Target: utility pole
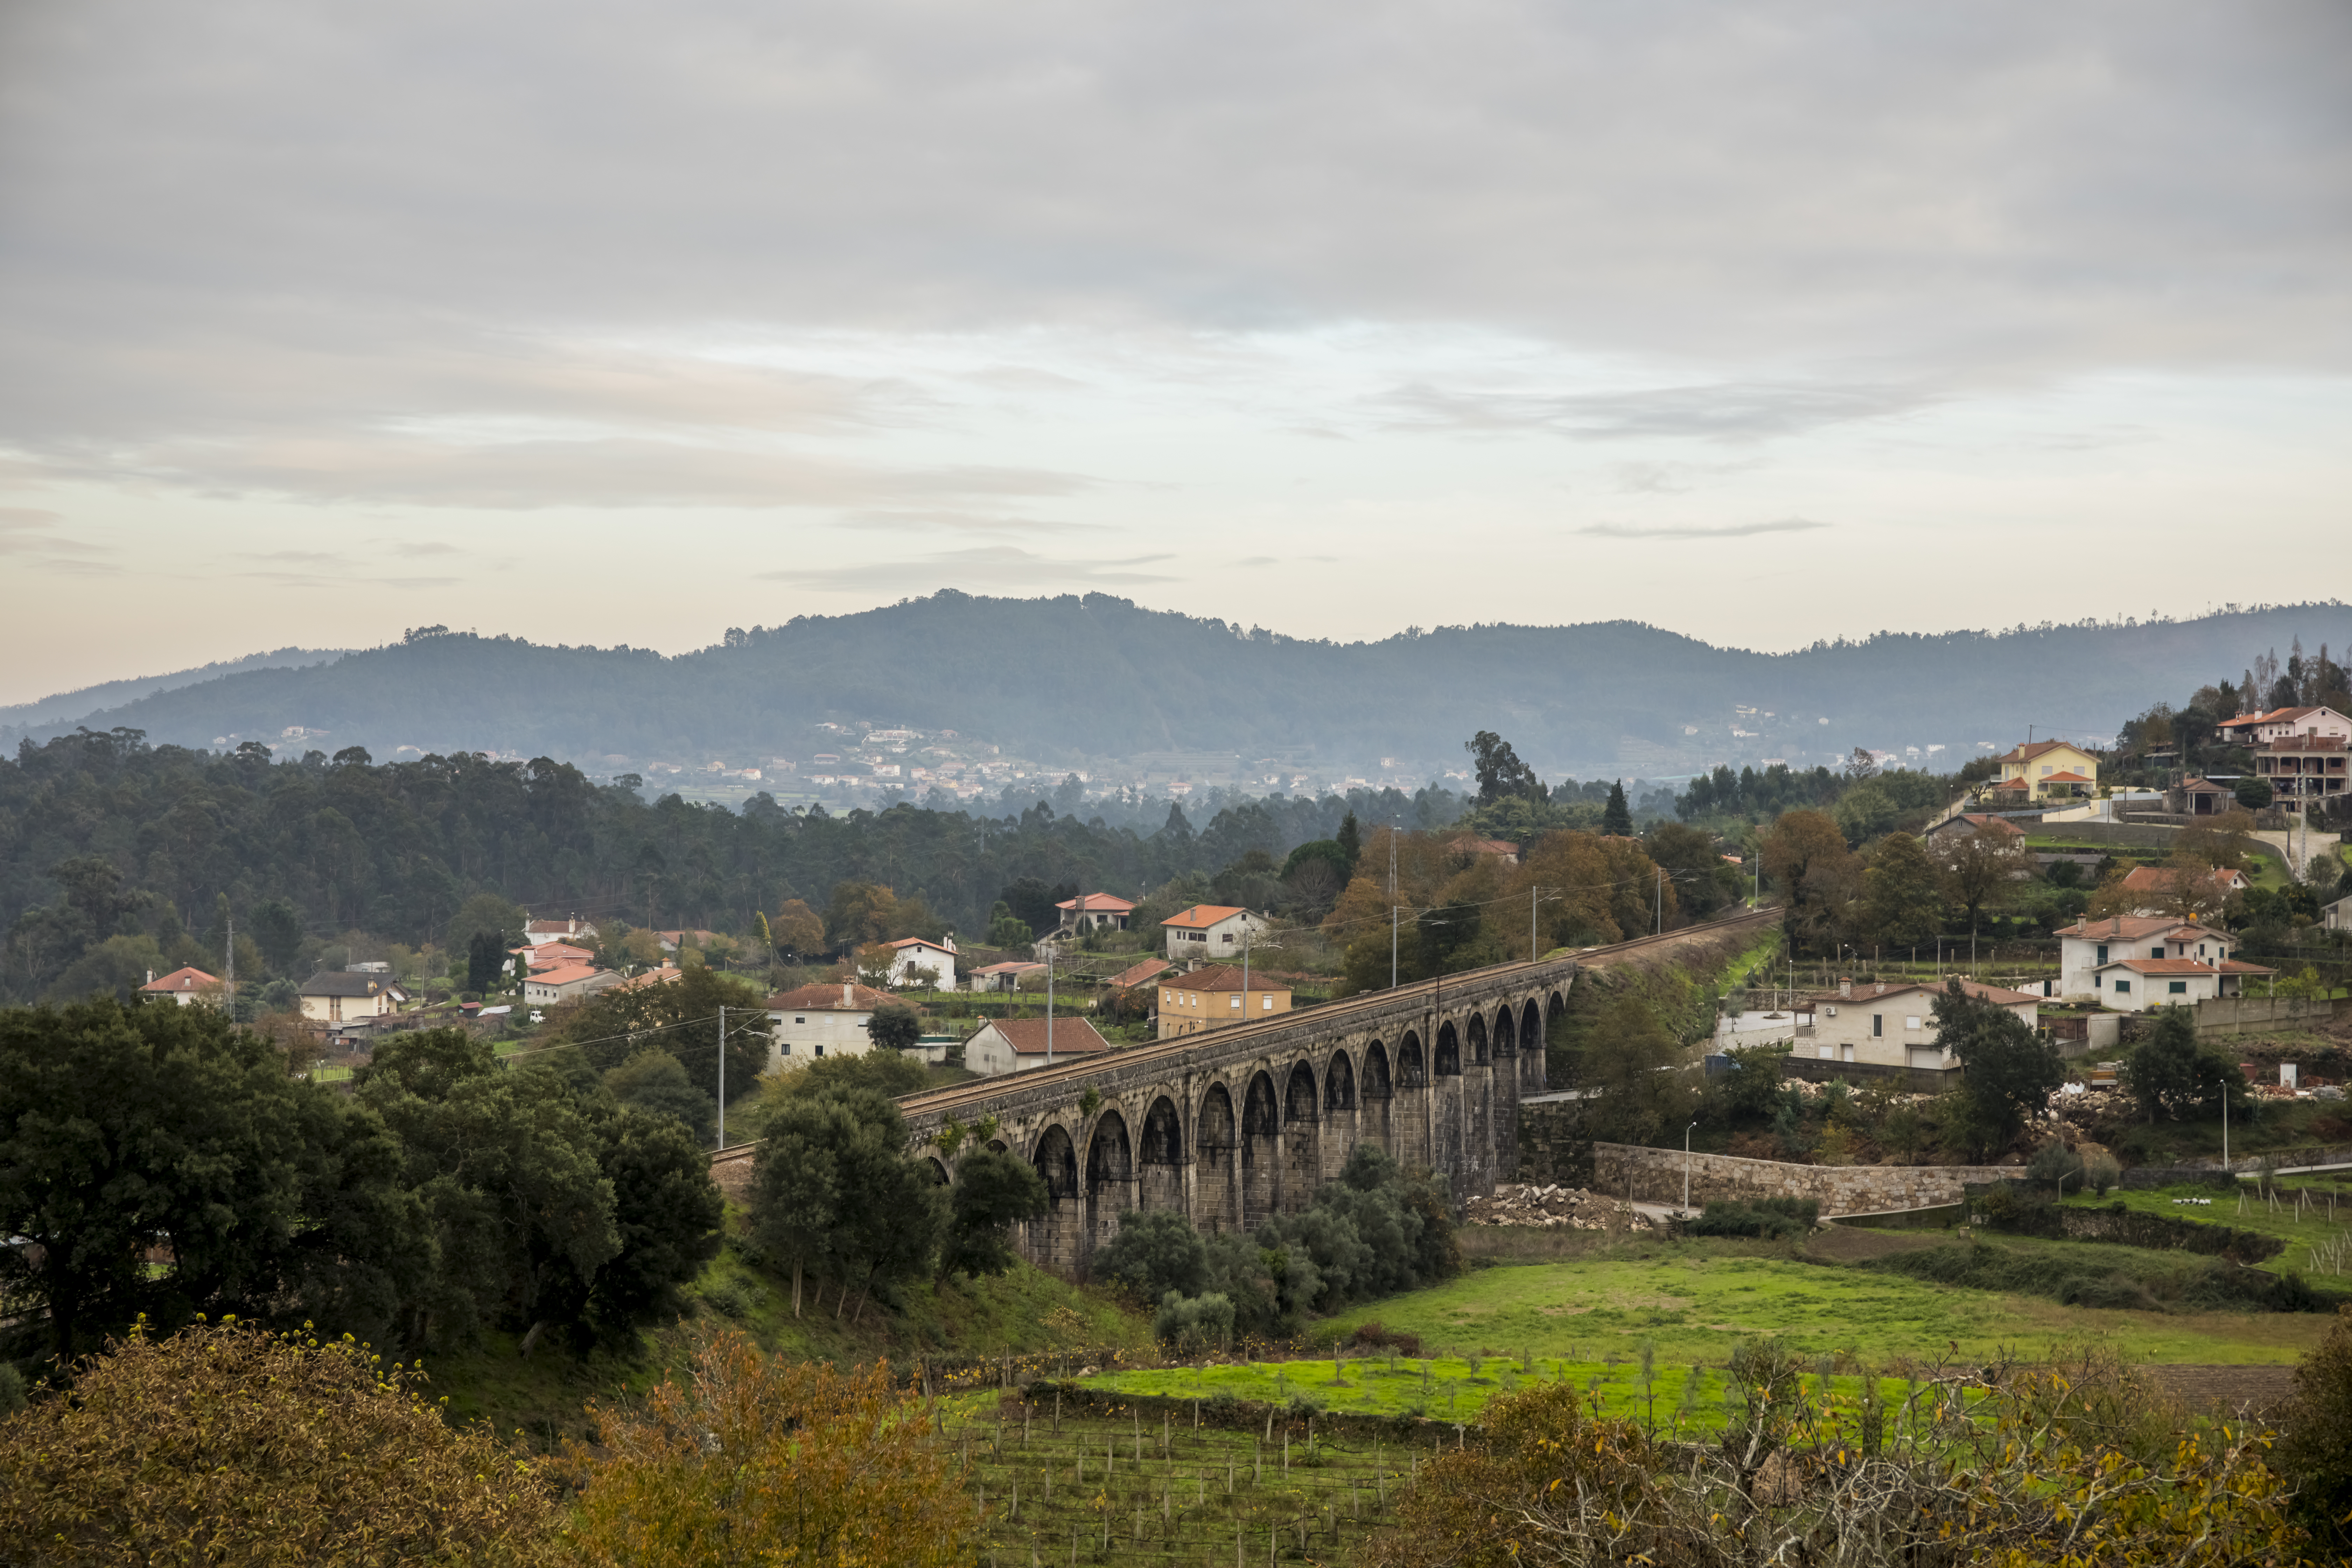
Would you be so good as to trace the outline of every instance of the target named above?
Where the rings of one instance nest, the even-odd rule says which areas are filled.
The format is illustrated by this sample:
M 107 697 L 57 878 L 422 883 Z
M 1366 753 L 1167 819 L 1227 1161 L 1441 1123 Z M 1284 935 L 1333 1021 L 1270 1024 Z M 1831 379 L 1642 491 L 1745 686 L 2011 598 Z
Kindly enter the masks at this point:
M 1244 1024 L 1250 1020 L 1250 963 L 1253 931 L 1247 915 L 1244 910 L 1244 983 L 1241 995 Z
M 1046 1046 L 1046 1067 L 1054 1066 L 1055 981 L 1054 960 L 1055 956 L 1055 946 L 1050 942 L 1045 944 L 1048 972 L 1048 998 Z
M 1663 889 L 1664 872 L 1662 867 L 1656 868 L 1656 879 L 1654 896 L 1654 927 L 1655 934 L 1663 935 Z
M 724 1136 L 725 1079 L 725 1059 L 726 1006 L 721 1003 L 719 1011 L 718 1080 L 718 1125 L 717 1148 L 726 1147 Z
M 1530 963 L 1537 962 L 1538 957 L 1538 915 L 1537 911 L 1538 889 L 1531 885 L 1530 893 Z
M 235 945 L 233 915 L 225 915 L 226 934 L 226 944 L 225 987 L 224 992 L 231 1019 L 235 1018 Z
M 1391 939 L 1391 989 L 1396 988 L 1398 984 L 1398 932 L 1399 910 L 1392 901 L 1391 913 L 1392 934 Z

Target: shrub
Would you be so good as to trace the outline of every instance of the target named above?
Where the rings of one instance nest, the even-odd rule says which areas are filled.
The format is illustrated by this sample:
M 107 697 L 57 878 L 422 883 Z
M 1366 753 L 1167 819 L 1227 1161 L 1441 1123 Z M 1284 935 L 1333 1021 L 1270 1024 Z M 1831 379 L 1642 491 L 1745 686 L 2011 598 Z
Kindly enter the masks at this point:
M 1767 1198 L 1752 1200 L 1711 1200 L 1701 1215 L 1685 1223 L 1685 1233 L 1697 1236 L 1757 1237 L 1777 1240 L 1806 1234 L 1818 1223 L 1820 1205 L 1814 1199 Z
M 2109 1153 L 2095 1152 L 2084 1161 L 2083 1180 L 2096 1194 L 2103 1196 L 2119 1184 L 2122 1173 L 2119 1163 Z
M 824 1363 L 793 1363 L 768 1356 L 742 1333 L 730 1331 L 698 1341 L 686 1382 L 665 1380 L 643 1403 L 620 1410 L 591 1409 L 598 1423 L 598 1452 L 573 1442 L 564 1456 L 582 1488 L 566 1536 L 574 1562 L 591 1567 L 671 1568 L 742 1560 L 750 1541 L 772 1562 L 889 1563 L 906 1568 L 969 1563 L 980 1510 L 961 1485 L 955 1457 L 934 1438 L 909 1394 L 894 1387 L 885 1365 L 846 1374 Z
M 2053 1139 L 2037 1151 L 2028 1167 L 2028 1174 L 2034 1181 L 2051 1184 L 2074 1183 L 2079 1190 L 2085 1167 L 2082 1157 L 2060 1140 Z
M 2307 1528 L 2341 1555 L 2352 1552 L 2352 1307 L 2347 1307 L 2320 1344 L 2306 1354 L 2295 1370 L 2294 1394 L 2279 1418 L 2278 1466 L 2296 1488 L 2296 1506 Z
M 78 1365 L 71 1393 L 47 1394 L 0 1424 L 0 1559 L 25 1564 L 367 1563 L 507 1563 L 548 1557 L 556 1500 L 535 1466 L 517 1462 L 486 1426 L 453 1429 L 416 1390 L 423 1375 L 383 1371 L 362 1344 L 271 1335 L 232 1321 L 150 1340 L 142 1326 Z
M 1155 1338 L 1181 1358 L 1190 1359 L 1229 1347 L 1233 1340 L 1235 1310 L 1229 1298 L 1214 1292 L 1187 1298 L 1171 1289 L 1164 1295 L 1153 1322 Z

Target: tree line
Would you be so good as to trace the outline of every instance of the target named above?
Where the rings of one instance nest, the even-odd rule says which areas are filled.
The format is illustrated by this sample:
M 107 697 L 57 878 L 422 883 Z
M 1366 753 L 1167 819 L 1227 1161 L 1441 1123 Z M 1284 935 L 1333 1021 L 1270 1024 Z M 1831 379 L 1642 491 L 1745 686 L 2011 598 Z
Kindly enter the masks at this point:
M 0 1253 L 0 1283 L 15 1320 L 9 1353 L 65 1363 L 142 1321 L 161 1331 L 222 1315 L 356 1335 L 403 1354 L 464 1342 L 492 1328 L 520 1334 L 525 1350 L 551 1331 L 589 1344 L 675 1315 L 681 1288 L 717 1251 L 722 1209 L 701 1148 L 680 1121 L 620 1101 L 576 1047 L 543 1052 L 509 1066 L 461 1029 L 416 1031 L 386 1039 L 350 1095 L 292 1075 L 281 1050 L 213 1008 L 97 999 L 61 1006 L 0 1010 L 0 1229 L 16 1240 Z
M 922 902 L 926 923 L 979 937 L 1003 889 L 1024 879 L 1136 897 L 1181 878 L 1204 878 L 1255 851 L 1277 860 L 1303 841 L 1330 838 L 1346 816 L 1426 829 L 1452 821 L 1461 803 L 1446 792 L 1360 792 L 1315 800 L 1274 798 L 1225 807 L 1199 830 L 1176 806 L 1150 834 L 1075 818 L 1044 802 L 995 819 L 901 805 L 880 811 L 788 810 L 761 795 L 739 812 L 592 781 L 568 763 L 495 763 L 469 753 L 377 765 L 362 750 L 281 763 L 252 742 L 225 754 L 150 743 L 136 731 L 63 736 L 0 761 L 0 1002 L 50 995 L 77 963 L 90 961 L 69 991 L 134 984 L 155 964 L 222 973 L 234 930 L 239 977 L 293 972 L 352 931 L 388 943 L 463 949 L 478 928 L 457 917 L 478 897 L 545 919 L 574 913 L 649 928 L 706 928 L 745 940 L 758 913 L 797 902 L 820 915 L 840 884 L 878 887 Z

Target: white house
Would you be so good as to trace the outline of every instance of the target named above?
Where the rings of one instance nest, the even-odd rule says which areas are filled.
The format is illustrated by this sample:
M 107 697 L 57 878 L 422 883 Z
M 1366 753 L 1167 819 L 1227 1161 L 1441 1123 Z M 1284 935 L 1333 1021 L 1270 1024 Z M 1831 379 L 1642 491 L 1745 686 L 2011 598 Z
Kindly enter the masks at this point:
M 315 974 L 300 986 L 299 995 L 302 1017 L 315 1022 L 342 1023 L 393 1015 L 407 998 L 403 989 L 382 974 L 345 971 L 327 971 Z
M 1960 1064 L 1939 1042 L 1932 1006 L 1945 986 L 1935 983 L 1895 984 L 1871 983 L 1859 985 L 1842 979 L 1838 993 L 1812 997 L 1804 1005 L 1811 1017 L 1800 1018 L 1793 1055 L 1821 1060 L 1937 1069 L 1954 1068 Z M 1970 996 L 2002 1006 L 2032 1027 L 2038 1027 L 2038 998 L 2024 993 L 1963 980 L 1962 988 Z
M 2352 930 L 2352 896 L 2347 896 L 2325 906 L 2322 911 L 2322 923 L 2324 930 Z
M 1128 928 L 1135 903 L 1104 893 L 1092 893 L 1059 902 L 1055 907 L 1059 913 L 1057 931 L 1077 932 L 1104 930 L 1124 930 Z
M 159 978 L 150 970 L 148 982 L 140 988 L 140 996 L 149 999 L 167 997 L 178 1005 L 186 1006 L 201 1001 L 216 1002 L 223 991 L 222 981 L 194 967 L 184 967 Z
M 1264 938 L 1270 929 L 1267 923 L 1244 908 L 1222 906 L 1194 906 L 1163 922 L 1167 954 L 1171 960 L 1199 962 L 1222 962 L 1230 957 L 1237 958 L 1243 951 L 1244 932 L 1254 942 Z
M 1049 1019 L 1021 1020 L 997 1020 L 985 1024 L 964 1042 L 964 1065 L 968 1070 L 983 1078 L 1043 1068 L 1047 1064 Z M 1050 1021 L 1053 1062 L 1055 1066 L 1065 1061 L 1108 1053 L 1111 1047 L 1086 1019 L 1063 1016 Z
M 959 954 L 951 941 L 944 944 L 911 937 L 887 942 L 893 953 L 888 972 L 891 985 L 901 986 L 917 984 L 910 976 L 912 970 L 932 971 L 934 989 L 950 990 L 957 989 L 956 962 Z
M 590 995 L 623 984 L 625 977 L 617 971 L 599 969 L 582 963 L 541 970 L 528 976 L 524 983 L 524 1000 L 530 1005 L 551 1005 Z
M 863 1055 L 873 1047 L 867 1026 L 877 1008 L 896 1003 L 890 994 L 856 984 L 830 983 L 807 985 L 769 997 L 766 1005 L 771 1028 L 770 1069 L 796 1068 L 829 1056 Z
M 2217 727 L 2239 744 L 2258 745 L 2279 740 L 2300 738 L 2332 738 L 2341 741 L 2352 741 L 2352 720 L 2328 707 L 2284 707 L 2257 714 L 2242 715 L 2223 721 Z
M 2271 976 L 2274 970 L 2236 960 L 2210 964 L 2191 958 L 2120 958 L 2097 967 L 2096 973 L 2102 1005 L 2117 1012 L 2142 1012 L 2170 1005 L 2185 1005 L 2213 998 L 2241 995 L 2246 978 Z
M 1044 975 L 1047 966 L 1044 963 L 1027 961 L 1010 961 L 972 970 L 969 977 L 971 990 L 975 992 L 1016 992 L 1022 989 L 1022 982 L 1030 975 Z
M 2226 963 L 2234 948 L 2234 937 L 2219 929 L 2167 917 L 2127 916 L 2095 921 L 2084 920 L 2061 930 L 2061 975 L 2058 993 L 2063 999 L 2105 1002 L 2113 993 L 2111 984 L 2102 985 L 2097 971 L 2118 959 L 2192 959 L 2213 965 Z
M 551 942 L 563 942 L 582 945 L 593 941 L 598 933 L 595 926 L 573 916 L 562 921 L 525 921 L 524 942 L 534 947 Z

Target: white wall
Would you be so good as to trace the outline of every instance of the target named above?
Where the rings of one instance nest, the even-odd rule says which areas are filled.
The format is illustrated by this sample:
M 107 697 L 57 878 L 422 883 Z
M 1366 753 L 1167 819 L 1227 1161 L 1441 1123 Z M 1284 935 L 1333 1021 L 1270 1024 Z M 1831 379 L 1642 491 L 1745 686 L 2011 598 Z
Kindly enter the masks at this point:
M 862 1055 L 872 1048 L 872 1039 L 866 1026 L 872 1016 L 868 1011 L 839 1010 L 783 1012 L 771 1010 L 770 1069 L 799 1068 L 823 1057 Z

